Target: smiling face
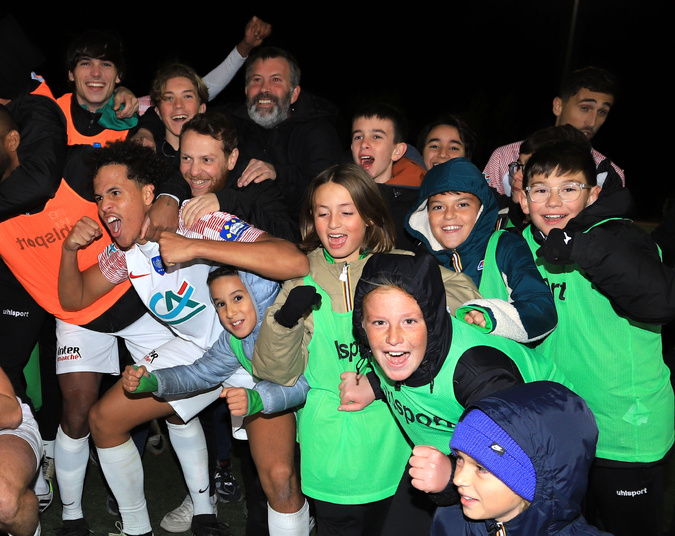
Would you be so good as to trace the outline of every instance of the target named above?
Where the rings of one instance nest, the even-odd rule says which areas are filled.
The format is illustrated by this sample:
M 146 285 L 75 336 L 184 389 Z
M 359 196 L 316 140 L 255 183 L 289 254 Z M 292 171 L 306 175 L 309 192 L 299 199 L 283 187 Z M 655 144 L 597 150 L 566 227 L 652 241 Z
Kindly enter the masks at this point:
M 556 117 L 556 126 L 570 124 L 579 130 L 589 139 L 593 137 L 604 123 L 614 102 L 614 98 L 611 94 L 595 92 L 583 87 L 579 92 L 565 101 L 558 97 L 553 100 L 553 112 Z
M 401 289 L 393 287 L 381 287 L 367 294 L 363 300 L 363 324 L 373 356 L 387 377 L 395 381 L 405 381 L 419 367 L 426 353 L 427 341 L 427 327 L 421 310 L 416 300 Z
M 114 63 L 110 61 L 82 56 L 76 64 L 74 70 L 68 73 L 69 79 L 75 86 L 75 96 L 79 104 L 91 112 L 95 112 L 103 107 L 113 94 L 116 84 L 120 82 L 117 69 Z
M 551 188 L 550 195 L 546 201 L 534 203 L 527 194 L 521 196 L 520 203 L 524 213 L 529 214 L 534 226 L 547 236 L 550 230 L 554 228 L 563 228 L 587 206 L 595 201 L 601 190 L 600 186 L 586 187 L 581 191 L 579 198 L 573 201 L 563 201 L 559 196 L 560 189 L 571 183 L 587 184 L 585 177 L 581 171 L 573 174 L 561 175 L 552 175 L 548 177 L 541 175 L 534 175 L 529 183 L 530 187 L 544 186 Z
M 181 137 L 180 146 L 180 169 L 183 176 L 190 186 L 193 197 L 219 191 L 225 186 L 229 172 L 233 169 L 238 157 L 238 150 L 234 149 L 228 156 L 225 152 L 222 141 L 216 139 L 211 136 L 188 129 Z
M 328 182 L 318 187 L 315 192 L 312 209 L 312 213 L 316 232 L 322 244 L 326 250 L 336 262 L 346 261 L 351 262 L 359 259 L 361 247 L 364 243 L 367 225 L 359 213 L 349 192 L 344 186 L 332 182 Z
M 242 339 L 251 334 L 257 324 L 257 314 L 255 306 L 248 291 L 238 275 L 219 276 L 210 283 L 210 291 L 212 299 L 221 323 L 225 329 L 237 338 Z
M 438 125 L 431 130 L 426 138 L 422 153 L 425 166 L 427 170 L 434 166 L 454 158 L 466 156 L 465 146 L 460 137 L 459 131 L 456 127 L 449 125 Z
M 460 451 L 456 451 L 457 461 L 453 482 L 457 486 L 464 515 L 472 520 L 489 520 L 493 519 L 499 522 L 504 523 L 512 519 L 522 512 L 527 503 L 524 499 L 515 493 L 492 473 L 480 465 L 475 459 Z
M 128 249 L 133 246 L 138 239 L 145 214 L 149 209 L 154 199 L 154 187 L 150 185 L 144 185 L 127 178 L 127 166 L 120 164 L 108 164 L 99 169 L 93 181 L 94 193 L 94 198 L 98 206 L 99 217 L 120 249 Z
M 406 144 L 402 143 L 395 143 L 394 136 L 394 126 L 391 120 L 374 117 L 360 117 L 355 120 L 352 126 L 352 136 L 351 149 L 354 162 L 359 165 L 370 174 L 377 183 L 384 183 L 391 179 L 393 162 L 398 160 L 405 154 Z
M 197 89 L 191 80 L 185 77 L 179 76 L 167 80 L 161 96 L 161 101 L 155 109 L 166 128 L 166 138 L 175 150 L 179 148 L 179 139 L 183 125 L 198 113 L 204 112 L 206 108 L 205 103 L 200 102 Z
M 438 242 L 446 249 L 455 249 L 465 242 L 469 236 L 476 222 L 482 205 L 477 196 L 467 192 L 447 192 L 431 196 L 428 201 L 428 215 L 431 232 Z
M 291 88 L 291 70 L 288 61 L 283 58 L 257 59 L 251 67 L 245 91 L 248 111 L 251 118 L 257 123 L 266 128 L 271 128 L 287 118 L 290 114 L 290 107 L 297 99 L 300 93 L 300 87 Z

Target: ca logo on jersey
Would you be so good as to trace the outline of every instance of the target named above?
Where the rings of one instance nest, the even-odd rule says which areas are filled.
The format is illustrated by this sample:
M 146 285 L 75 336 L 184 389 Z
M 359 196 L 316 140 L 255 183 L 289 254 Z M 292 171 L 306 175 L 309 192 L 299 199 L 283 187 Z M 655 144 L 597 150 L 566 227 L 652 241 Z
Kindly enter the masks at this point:
M 155 293 L 150 300 L 149 305 L 150 310 L 159 318 L 169 324 L 173 325 L 182 323 L 187 321 L 205 309 L 207 305 L 191 298 L 194 293 L 195 288 L 188 282 L 184 280 L 177 292 L 170 290 Z

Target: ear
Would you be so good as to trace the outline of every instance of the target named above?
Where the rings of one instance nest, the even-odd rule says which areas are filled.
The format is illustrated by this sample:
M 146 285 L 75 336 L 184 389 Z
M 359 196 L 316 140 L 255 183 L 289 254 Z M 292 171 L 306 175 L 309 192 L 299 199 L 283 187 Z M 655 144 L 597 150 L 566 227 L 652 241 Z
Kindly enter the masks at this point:
M 563 103 L 562 99 L 559 97 L 555 97 L 553 100 L 553 104 L 552 109 L 553 113 L 556 117 L 560 117 L 561 113 L 562 113 Z
M 198 111 L 198 113 L 204 113 L 206 110 L 206 103 L 202 103 L 199 108 Z
M 407 144 L 405 143 L 399 143 L 395 145 L 394 150 L 392 154 L 392 160 L 394 161 L 398 161 L 404 155 L 407 150 Z
M 144 205 L 147 207 L 151 206 L 154 201 L 155 197 L 155 186 L 151 184 L 144 184 L 141 189 L 142 197 Z
M 301 91 L 301 89 L 299 85 L 293 89 L 291 96 L 291 100 L 290 103 L 293 104 L 297 101 L 298 98 Z
M 522 210 L 524 214 L 530 214 L 527 196 L 525 190 L 523 189 L 520 196 L 519 202 Z
M 227 167 L 230 172 L 234 167 L 238 159 L 239 153 L 239 152 L 238 148 L 234 148 L 233 150 L 228 157 L 227 162 Z
M 588 206 L 594 203 L 597 199 L 600 193 L 602 188 L 600 186 L 596 185 L 591 188 L 590 191 L 586 206 Z
M 15 153 L 18 149 L 20 142 L 20 133 L 16 130 L 11 130 L 5 137 L 5 147 L 8 153 Z
M 73 82 L 74 80 L 74 76 L 72 71 L 68 71 L 68 77 L 69 81 Z

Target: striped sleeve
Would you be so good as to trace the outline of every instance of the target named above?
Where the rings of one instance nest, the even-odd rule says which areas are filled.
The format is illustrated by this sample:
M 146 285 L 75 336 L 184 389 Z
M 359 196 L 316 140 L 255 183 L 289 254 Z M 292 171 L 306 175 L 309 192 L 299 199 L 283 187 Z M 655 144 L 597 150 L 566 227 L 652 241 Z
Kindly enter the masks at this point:
M 113 284 L 119 284 L 125 281 L 129 278 L 125 255 L 124 252 L 116 248 L 114 244 L 110 244 L 98 257 L 99 267 L 103 275 Z
M 201 218 L 189 228 L 185 228 L 182 218 L 180 218 L 180 224 L 179 233 L 187 238 L 206 239 L 210 240 L 223 241 L 252 242 L 256 241 L 265 231 L 261 230 L 231 214 L 223 212 L 214 212 L 205 215 Z

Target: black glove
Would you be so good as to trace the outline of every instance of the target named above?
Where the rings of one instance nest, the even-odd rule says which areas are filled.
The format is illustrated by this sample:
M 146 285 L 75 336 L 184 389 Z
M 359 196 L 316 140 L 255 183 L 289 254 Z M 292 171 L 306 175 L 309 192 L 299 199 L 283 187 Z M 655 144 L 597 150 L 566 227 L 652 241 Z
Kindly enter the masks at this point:
M 574 240 L 574 234 L 571 230 L 554 228 L 549 233 L 544 243 L 537 251 L 537 256 L 542 257 L 551 264 L 560 265 L 573 264 L 571 258 Z
M 316 290 L 314 286 L 308 285 L 306 286 L 299 286 L 292 289 L 287 297 L 286 301 L 274 315 L 275 320 L 281 325 L 287 328 L 291 328 L 296 325 L 299 319 L 312 308 L 321 304 L 321 296 Z

